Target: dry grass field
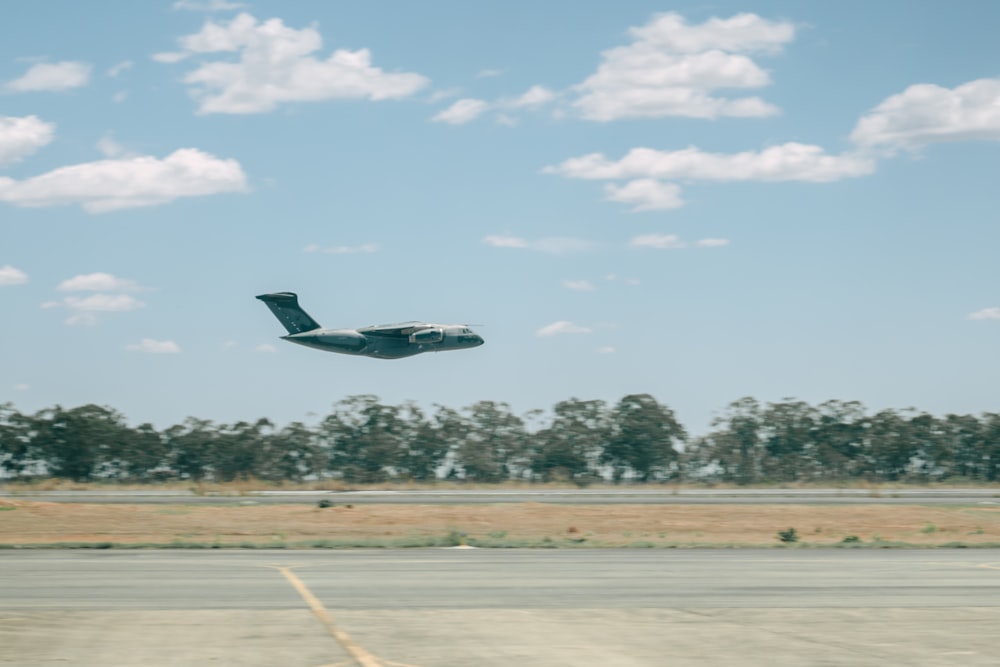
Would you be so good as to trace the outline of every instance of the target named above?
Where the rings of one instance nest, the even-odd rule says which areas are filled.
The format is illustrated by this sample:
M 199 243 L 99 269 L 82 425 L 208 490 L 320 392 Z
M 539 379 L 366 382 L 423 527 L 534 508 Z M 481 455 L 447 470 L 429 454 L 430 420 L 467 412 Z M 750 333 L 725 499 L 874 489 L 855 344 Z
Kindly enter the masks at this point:
M 444 546 L 593 548 L 614 547 L 774 546 L 1000 546 L 1000 507 L 889 505 L 810 506 L 786 505 L 563 505 L 529 503 L 486 505 L 337 505 L 325 508 L 312 505 L 143 505 L 69 504 L 0 499 L 0 548 L 62 545 L 83 547 L 298 548 Z M 794 528 L 798 540 L 783 544 L 777 533 Z

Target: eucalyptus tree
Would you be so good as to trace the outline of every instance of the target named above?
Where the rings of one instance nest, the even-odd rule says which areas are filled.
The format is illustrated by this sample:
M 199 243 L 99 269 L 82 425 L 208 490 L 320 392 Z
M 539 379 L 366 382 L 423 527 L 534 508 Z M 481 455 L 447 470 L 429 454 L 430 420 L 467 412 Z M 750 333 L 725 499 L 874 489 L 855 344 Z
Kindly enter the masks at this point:
M 320 427 L 320 433 L 330 454 L 329 463 L 330 469 L 348 481 L 365 483 L 382 482 L 394 476 L 397 472 L 409 433 L 399 407 L 381 404 L 375 395 L 354 395 L 337 402 L 332 413 L 325 418 Z
M 278 430 L 269 429 L 268 434 L 264 432 L 255 461 L 254 476 L 271 481 L 300 481 L 321 476 L 326 469 L 327 460 L 316 432 L 300 421 L 294 421 Z
M 258 463 L 267 446 L 266 442 L 274 428 L 273 424 L 264 417 L 251 422 L 241 421 L 231 425 L 223 425 L 218 428 L 207 461 L 214 480 L 221 481 L 246 480 L 258 475 Z
M 644 483 L 655 477 L 661 479 L 679 474 L 678 458 L 679 450 L 687 438 L 687 433 L 670 408 L 661 404 L 650 394 L 631 394 L 625 396 L 616 404 L 610 416 L 610 433 L 601 455 L 601 462 L 610 466 L 614 482 L 621 481 L 628 473 Z
M 611 421 L 607 404 L 601 400 L 581 400 L 572 398 L 556 404 L 553 409 L 553 416 L 549 426 L 535 433 L 531 440 L 531 469 L 533 474 L 543 481 L 564 480 L 585 483 L 600 477 L 600 462 L 603 451 L 610 437 Z
M 67 478 L 76 481 L 88 481 L 95 477 L 118 477 L 122 473 L 124 457 L 127 451 L 129 429 L 122 414 L 110 408 L 89 404 L 67 410 L 58 405 L 39 412 L 33 417 L 35 433 L 33 441 L 37 443 L 53 476 Z
M 407 402 L 402 406 L 399 415 L 405 426 L 404 432 L 400 434 L 400 448 L 396 459 L 395 468 L 398 475 L 414 481 L 428 481 L 436 478 L 441 467 L 445 465 L 449 454 L 456 446 L 464 431 L 461 418 L 455 410 L 439 405 L 435 405 L 435 414 L 429 418 L 419 406 L 412 402 Z
M 981 419 L 983 431 L 983 440 L 984 448 L 982 466 L 981 479 L 992 482 L 1000 482 L 1000 413 L 984 413 Z
M 486 482 L 499 482 L 518 476 L 528 468 L 525 424 L 521 418 L 514 414 L 507 403 L 488 401 L 480 401 L 464 409 L 464 419 L 467 429 L 455 452 L 455 462 L 464 479 Z
M 815 455 L 817 451 L 816 437 L 818 417 L 816 409 L 805 402 L 787 398 L 781 402 L 769 403 L 760 416 L 761 426 L 761 434 L 764 456 L 761 462 L 763 481 L 791 482 L 815 477 Z
M 948 476 L 969 479 L 982 479 L 987 452 L 987 443 L 984 422 L 972 415 L 962 415 L 948 414 L 944 419 L 943 426 L 948 442 L 949 459 L 948 464 Z
M 751 397 L 745 397 L 731 403 L 722 415 L 713 420 L 712 426 L 714 430 L 699 439 L 698 447 L 703 464 L 716 472 L 718 478 L 727 482 L 735 482 L 742 485 L 761 481 L 764 453 L 762 433 L 762 411 L 759 403 Z
M 18 411 L 12 403 L 2 403 L 0 407 L 0 476 L 10 476 L 16 478 L 24 475 L 28 476 L 44 474 L 47 470 L 45 456 L 36 437 L 35 422 L 31 417 Z
M 149 481 L 167 478 L 171 475 L 170 464 L 170 450 L 166 438 L 150 423 L 143 423 L 129 432 L 126 436 L 127 442 L 127 449 L 122 457 L 121 465 L 123 476 L 131 480 L 140 481 Z
M 200 481 L 211 476 L 214 451 L 219 435 L 217 427 L 212 421 L 188 417 L 180 424 L 174 425 L 164 430 L 163 435 L 169 454 L 169 465 L 180 479 Z
M 911 451 L 910 474 L 919 481 L 932 481 L 939 480 L 948 475 L 951 460 L 950 441 L 950 434 L 945 422 L 925 412 L 921 412 L 908 417 L 907 437 Z
M 896 410 L 886 409 L 875 414 L 870 419 L 864 442 L 864 467 L 859 471 L 873 481 L 898 481 L 906 475 L 918 452 L 914 442 L 910 420 Z
M 858 401 L 849 401 L 829 400 L 819 405 L 816 411 L 814 440 L 815 446 L 814 458 L 819 478 L 838 481 L 856 476 L 863 457 L 865 442 L 865 433 L 870 424 L 864 406 Z

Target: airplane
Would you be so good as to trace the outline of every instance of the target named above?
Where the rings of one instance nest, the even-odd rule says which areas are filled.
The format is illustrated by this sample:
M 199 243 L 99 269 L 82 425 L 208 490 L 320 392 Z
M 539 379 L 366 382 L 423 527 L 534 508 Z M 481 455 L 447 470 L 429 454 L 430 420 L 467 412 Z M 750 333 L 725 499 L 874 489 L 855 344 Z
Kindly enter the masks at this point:
M 298 295 L 289 291 L 259 295 L 255 297 L 264 302 L 289 333 L 281 339 L 308 347 L 336 353 L 385 359 L 395 359 L 413 356 L 425 352 L 435 352 L 467 349 L 483 345 L 485 340 L 467 326 L 415 322 L 369 326 L 357 329 L 324 329 L 298 305 Z

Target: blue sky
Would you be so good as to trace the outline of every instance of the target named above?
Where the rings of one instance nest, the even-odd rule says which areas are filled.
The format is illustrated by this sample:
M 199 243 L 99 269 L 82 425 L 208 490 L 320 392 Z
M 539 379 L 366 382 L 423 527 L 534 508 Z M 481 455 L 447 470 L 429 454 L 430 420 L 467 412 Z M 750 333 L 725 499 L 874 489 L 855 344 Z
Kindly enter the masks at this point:
M 0 31 L 0 398 L 26 411 L 95 402 L 120 409 L 131 422 L 169 426 L 189 415 L 225 422 L 266 416 L 280 424 L 327 414 L 334 402 L 355 393 L 459 408 L 485 399 L 508 402 L 518 413 L 572 397 L 613 401 L 629 393 L 651 392 L 697 434 L 731 401 L 740 397 L 862 400 L 870 409 L 914 407 L 937 414 L 997 410 L 1000 393 L 1000 281 L 997 164 L 1000 129 L 1000 4 L 878 3 L 435 2 L 431 3 L 105 2 L 100 10 L 68 0 L 25 3 Z M 410 319 L 475 324 L 488 343 L 476 350 L 387 361 L 327 354 L 278 341 L 283 330 L 254 294 L 292 290 L 321 325 L 351 327 Z

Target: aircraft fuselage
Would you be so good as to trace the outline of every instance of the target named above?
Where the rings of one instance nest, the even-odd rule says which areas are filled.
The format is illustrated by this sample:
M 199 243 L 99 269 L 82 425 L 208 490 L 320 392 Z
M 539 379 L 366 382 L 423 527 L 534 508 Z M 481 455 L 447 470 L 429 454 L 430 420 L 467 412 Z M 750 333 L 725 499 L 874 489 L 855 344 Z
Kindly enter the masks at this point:
M 321 329 L 282 336 L 283 340 L 316 349 L 343 354 L 389 359 L 403 358 L 426 352 L 437 352 L 466 349 L 479 346 L 484 343 L 483 339 L 466 327 L 455 325 L 431 325 L 433 329 L 426 329 L 422 331 L 440 331 L 440 335 L 427 336 L 427 340 L 420 340 L 419 335 L 415 338 L 412 334 L 405 337 L 381 335 L 377 333 L 351 329 Z

